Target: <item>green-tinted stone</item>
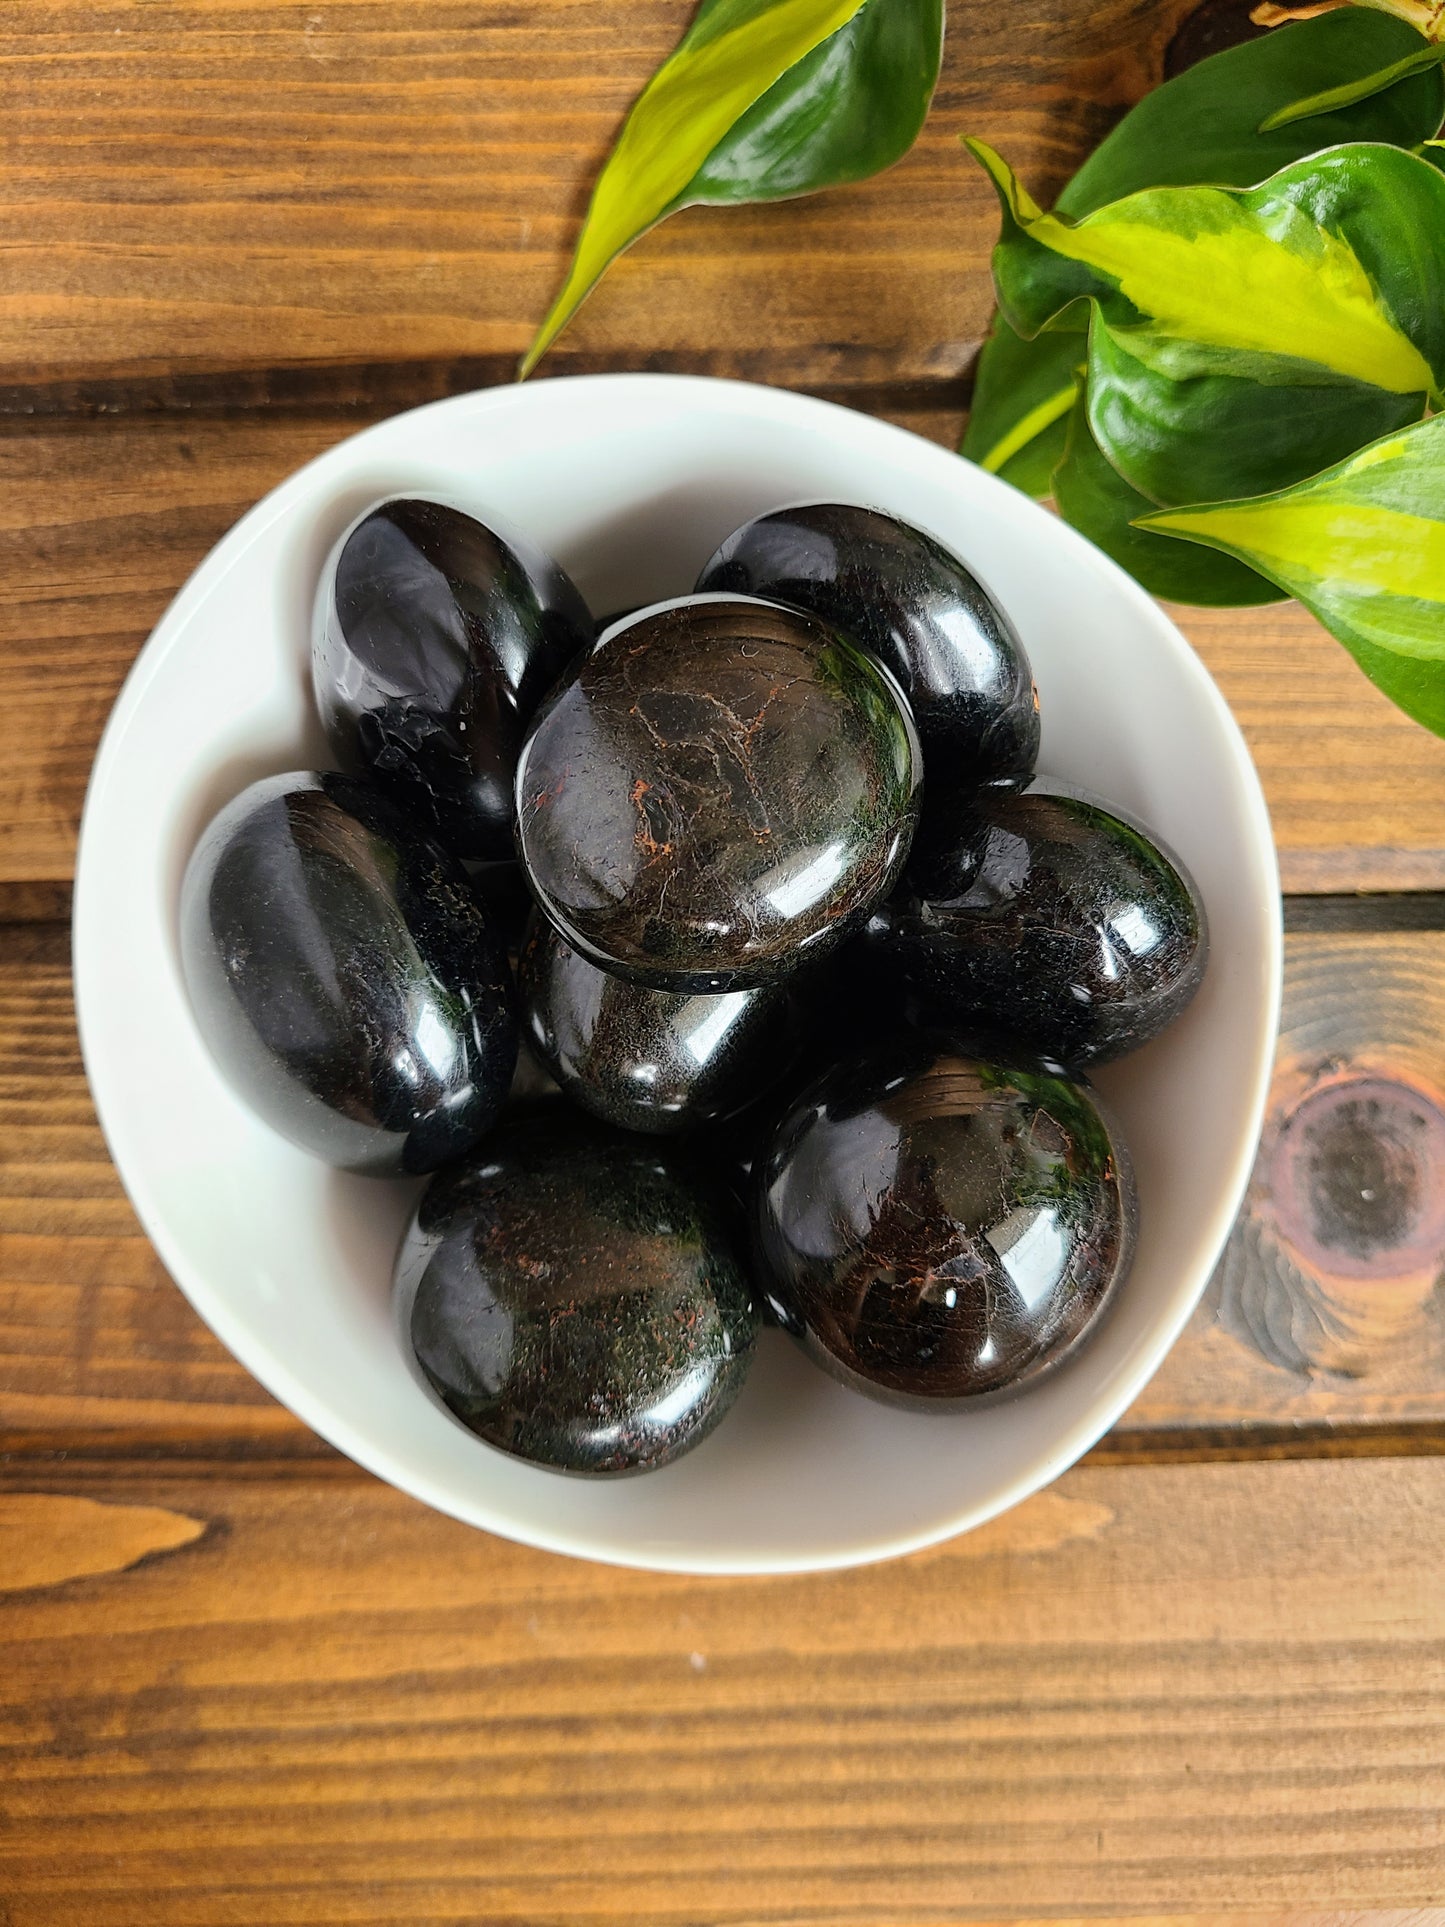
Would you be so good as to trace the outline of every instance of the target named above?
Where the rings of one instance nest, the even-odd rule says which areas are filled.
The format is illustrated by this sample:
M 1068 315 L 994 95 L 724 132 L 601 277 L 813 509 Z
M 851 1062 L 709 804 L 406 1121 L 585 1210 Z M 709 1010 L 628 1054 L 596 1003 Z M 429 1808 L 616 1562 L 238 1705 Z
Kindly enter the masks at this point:
M 536 1465 L 581 1474 L 619 1474 L 657 1468 L 692 1448 L 715 1426 L 739 1392 L 753 1355 L 759 1316 L 739 1258 L 725 1201 L 714 1197 L 695 1168 L 670 1149 L 564 1113 L 556 1106 L 516 1123 L 469 1163 L 439 1175 L 426 1191 L 398 1261 L 397 1288 L 418 1363 L 452 1414 L 487 1443 Z

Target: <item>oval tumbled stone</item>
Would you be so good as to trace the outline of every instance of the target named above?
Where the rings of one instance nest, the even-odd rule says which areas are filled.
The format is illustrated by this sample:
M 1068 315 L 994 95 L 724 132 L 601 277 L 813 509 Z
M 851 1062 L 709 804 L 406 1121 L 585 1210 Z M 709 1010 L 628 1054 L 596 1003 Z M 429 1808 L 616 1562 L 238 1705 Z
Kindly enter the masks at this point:
M 518 974 L 523 1023 L 528 1041 L 567 1095 L 583 1108 L 622 1129 L 678 1135 L 732 1115 L 774 1084 L 798 1054 L 800 1026 L 790 984 L 705 993 L 672 992 L 634 983 L 600 969 L 571 946 L 535 911 L 522 948 Z
M 466 1152 L 497 1116 L 513 1073 L 518 1041 L 510 978 L 498 931 L 458 863 L 365 781 L 331 773 L 296 772 L 261 780 L 223 809 L 204 834 L 187 868 L 181 903 L 182 958 L 187 987 L 203 1038 L 231 1085 L 267 1123 L 310 1153 L 338 1166 L 380 1175 L 429 1172 Z
M 593 621 L 576 587 L 557 563 L 521 533 L 495 521 L 483 522 L 446 503 L 402 496 L 369 509 L 341 538 L 320 584 L 313 622 L 313 687 L 332 752 L 347 767 L 365 771 L 463 860 L 497 860 L 512 855 L 513 780 L 518 751 L 539 704 L 565 670 L 594 641 Z
M 879 916 L 879 947 L 924 1021 L 985 1036 L 1010 1038 L 1066 1063 L 1083 1066 L 1121 1056 L 1151 1040 L 1181 1015 L 1201 985 L 1209 953 L 1203 900 L 1182 864 L 1129 816 L 1060 784 L 1040 778 L 1022 794 L 989 796 L 955 812 L 934 812 L 903 887 Z
M 720 1420 L 742 1387 L 753 1353 L 760 1319 L 724 1214 L 692 1168 L 674 1150 L 553 1109 L 518 1122 L 471 1161 L 441 1174 L 426 1190 L 397 1263 L 398 1306 L 424 1377 L 457 1420 L 489 1444 L 528 1462 L 559 1471 L 597 1475 L 637 1472 L 661 1466 L 697 1444 Z
M 748 593 L 820 615 L 888 668 L 902 686 L 917 724 L 928 768 L 929 804 L 946 792 L 971 792 L 989 784 L 1016 789 L 1029 779 L 1037 755 L 1040 732 L 1038 701 L 1026 652 L 1011 620 L 962 560 L 929 534 L 881 511 L 848 504 L 820 502 L 778 509 L 745 524 L 725 541 L 698 577 L 698 589 Z
M 917 811 L 922 759 L 907 706 L 886 672 L 818 619 L 748 598 L 700 596 L 646 610 L 611 629 L 572 681 L 550 699 L 522 753 L 517 782 L 518 830 L 522 858 L 543 909 L 569 942 L 603 967 L 665 989 L 703 992 L 767 983 L 840 939 L 890 887 L 907 855 Z
M 756 1233 L 762 1277 L 773 1311 L 816 1360 L 846 1384 L 883 1400 L 925 1410 L 950 1409 L 1021 1388 L 1061 1361 L 1088 1332 L 1128 1269 L 1134 1241 L 1135 1192 L 1124 1146 L 1082 1084 L 1038 1066 L 979 1060 L 943 1037 L 912 1031 L 836 1067 L 803 1094 L 777 1130 L 766 1158 L 755 1170 Z

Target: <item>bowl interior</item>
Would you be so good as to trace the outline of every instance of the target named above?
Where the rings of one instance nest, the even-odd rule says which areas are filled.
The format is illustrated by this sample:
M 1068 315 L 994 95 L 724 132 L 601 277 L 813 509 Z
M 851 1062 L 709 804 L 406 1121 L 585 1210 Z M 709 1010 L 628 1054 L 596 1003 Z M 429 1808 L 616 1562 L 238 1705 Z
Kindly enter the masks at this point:
M 127 1189 L 170 1271 L 225 1344 L 311 1426 L 382 1476 L 458 1517 L 522 1540 L 607 1560 L 699 1571 L 803 1569 L 882 1556 L 937 1539 L 986 1518 L 1053 1477 L 1114 1421 L 1163 1356 L 1206 1283 L 1243 1190 L 1264 1099 L 1279 988 L 1278 882 L 1263 801 L 1239 733 L 1202 666 L 1158 607 L 1087 542 L 1013 490 L 902 430 L 787 392 L 673 377 L 619 376 L 561 380 L 461 397 L 385 422 L 324 455 L 259 504 L 213 552 L 155 631 L 117 704 L 91 779 L 77 876 L 76 971 L 83 1044 L 101 1118 Z M 257 775 L 326 762 L 309 697 L 309 610 L 321 561 L 344 524 L 374 498 L 403 491 L 439 494 L 523 526 L 567 566 L 599 614 L 685 592 L 716 544 L 746 517 L 791 500 L 828 497 L 878 506 L 929 528 L 967 560 L 1013 615 L 1031 655 L 1043 703 L 1042 769 L 1094 789 L 1152 824 L 1194 871 L 1211 919 L 1213 954 L 1203 989 L 1184 1019 L 1158 1042 L 1098 1076 L 1132 1145 L 1141 1193 L 1141 1238 L 1134 1270 L 1098 1333 L 1067 1367 L 1014 1403 L 949 1418 L 899 1413 L 849 1395 L 771 1333 L 737 1409 L 699 1450 L 661 1473 L 612 1484 L 567 1479 L 516 1463 L 472 1440 L 421 1389 L 399 1343 L 390 1308 L 390 1264 L 416 1188 L 349 1177 L 315 1163 L 256 1122 L 218 1076 L 192 1021 L 178 969 L 175 908 L 183 865 L 209 816 Z

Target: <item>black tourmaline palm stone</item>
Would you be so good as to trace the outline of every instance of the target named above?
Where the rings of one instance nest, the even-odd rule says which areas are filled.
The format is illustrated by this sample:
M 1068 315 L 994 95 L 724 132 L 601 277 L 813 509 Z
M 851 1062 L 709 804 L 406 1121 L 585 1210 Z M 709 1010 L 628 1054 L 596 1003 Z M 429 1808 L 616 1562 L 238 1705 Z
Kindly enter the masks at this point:
M 522 753 L 517 785 L 519 846 L 540 904 L 563 935 L 594 962 L 657 988 L 694 991 L 737 989 L 768 983 L 840 940 L 889 889 L 908 853 L 922 772 L 916 732 L 896 685 L 867 656 L 815 618 L 754 600 L 703 596 L 645 611 L 610 630 L 573 680 L 548 701 Z
M 519 959 L 519 989 L 524 1037 L 567 1095 L 583 1108 L 619 1127 L 649 1133 L 676 1134 L 695 1130 L 740 1110 L 777 1081 L 799 1050 L 801 1028 L 788 983 L 724 992 L 694 993 L 657 990 L 607 974 L 564 941 L 535 911 Z
M 1134 1187 L 1123 1147 L 1082 1085 L 1032 1065 L 980 1062 L 943 1037 L 913 1032 L 839 1066 L 804 1093 L 780 1126 L 753 1179 L 760 1278 L 776 1317 L 835 1378 L 886 1402 L 943 1411 L 1022 1389 L 1063 1358 L 1088 1331 L 1131 1260 L 1135 1219 Z
M 315 609 L 312 682 L 332 750 L 347 768 L 367 771 L 428 823 L 456 854 L 469 860 L 503 859 L 513 855 L 512 792 L 517 753 L 539 702 L 564 671 L 593 641 L 592 619 L 580 595 L 560 566 L 519 533 L 491 527 L 446 504 L 406 497 L 385 502 L 363 516 L 342 538 L 323 576 Z
M 877 510 L 835 503 L 817 503 L 776 510 L 745 525 L 728 538 L 702 571 L 697 589 L 756 595 L 817 614 L 885 665 L 897 679 L 912 709 L 922 743 L 930 809 L 936 796 L 986 785 L 1021 786 L 1032 774 L 1041 736 L 1038 705 L 1027 655 L 1012 623 L 966 566 L 934 537 Z
M 192 856 L 182 891 L 181 930 L 185 978 L 202 1035 L 230 1083 L 273 1128 L 327 1163 L 371 1174 L 425 1173 L 464 1153 L 491 1123 L 506 1095 L 517 1053 L 517 1029 L 506 962 L 489 919 L 456 861 L 412 825 L 368 782 L 302 771 L 253 784 L 215 818 Z
M 1181 1014 L 1200 986 L 1208 957 L 1207 929 L 1202 901 L 1182 865 L 1133 822 L 1110 807 L 1042 779 L 1023 794 L 988 797 L 955 813 L 951 856 L 946 817 L 933 813 L 902 890 L 869 924 L 875 950 L 902 984 L 920 1021 L 993 1037 L 1011 1038 L 1062 1062 L 1081 1066 L 1124 1055 L 1159 1034 Z
M 736 1398 L 752 1360 L 760 1320 L 724 1208 L 670 1148 L 556 1111 L 519 1121 L 469 1162 L 439 1175 L 428 1187 L 397 1262 L 397 1298 L 421 1371 L 449 1410 L 482 1440 L 522 1460 L 558 1471 L 596 1475 L 640 1472 L 666 1464 L 704 1439 Z

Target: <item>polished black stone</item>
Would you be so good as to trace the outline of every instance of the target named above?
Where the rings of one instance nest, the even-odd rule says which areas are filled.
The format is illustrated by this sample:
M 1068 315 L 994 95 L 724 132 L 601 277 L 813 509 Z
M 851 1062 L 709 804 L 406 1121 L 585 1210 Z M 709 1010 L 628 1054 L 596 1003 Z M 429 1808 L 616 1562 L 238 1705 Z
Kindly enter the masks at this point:
M 457 855 L 473 860 L 512 856 L 512 787 L 518 749 L 541 698 L 593 640 L 592 619 L 573 583 L 553 560 L 517 532 L 488 526 L 448 505 L 404 497 L 385 502 L 362 517 L 340 541 L 320 584 L 313 630 L 313 677 L 316 699 L 334 753 L 348 769 L 368 771 L 408 807 L 419 812 Z
M 480 899 L 510 959 L 515 963 L 535 903 L 519 861 L 464 864 L 475 892 Z
M 1209 947 L 1201 898 L 1181 865 L 1128 816 L 1042 778 L 1023 794 L 990 796 L 957 811 L 959 857 L 952 882 L 935 814 L 922 878 L 916 868 L 873 926 L 920 1020 L 1018 1040 L 1061 1062 L 1082 1065 L 1117 1057 L 1149 1041 L 1182 1013 L 1202 981 Z
M 202 1035 L 232 1085 L 277 1131 L 328 1163 L 370 1173 L 427 1172 L 465 1152 L 491 1123 L 506 1094 L 518 1049 L 509 974 L 492 926 L 459 865 L 366 781 L 301 771 L 254 783 L 219 814 L 202 837 L 186 872 L 180 907 L 185 978 Z
M 696 991 L 741 988 L 772 981 L 840 939 L 890 887 L 907 855 L 922 771 L 916 736 L 897 688 L 866 656 L 814 618 L 754 600 L 705 596 L 647 610 L 607 634 L 573 680 L 546 704 L 518 765 L 519 845 L 539 902 L 563 935 L 593 961 L 659 988 Z
M 488 1443 L 534 1464 L 572 1473 L 618 1474 L 660 1467 L 695 1445 L 718 1423 L 740 1390 L 753 1355 L 759 1316 L 743 1269 L 727 1207 L 676 1148 L 611 1130 L 579 1115 L 551 1112 L 500 1131 L 473 1159 L 442 1174 L 428 1187 L 397 1263 L 398 1302 L 424 1375 L 456 1418 Z
M 693 1130 L 734 1113 L 758 1098 L 785 1072 L 802 1039 L 787 984 L 713 993 L 670 992 L 634 983 L 604 972 L 564 941 L 536 911 L 520 957 L 519 985 L 524 1033 L 536 1054 L 576 1104 L 615 1125 L 640 1132 L 675 1134 Z
M 1136 1211 L 1131 1171 L 1121 1142 L 1082 1085 L 1031 1066 L 982 1062 L 936 1034 L 912 1032 L 838 1067 L 806 1091 L 782 1123 L 754 1176 L 755 1228 L 761 1279 L 774 1315 L 834 1377 L 881 1400 L 926 1409 L 950 1409 L 1019 1390 L 1062 1359 L 1087 1332 L 1131 1261 Z
M 1031 775 L 1039 746 L 1039 710 L 1027 655 L 1011 621 L 961 560 L 928 534 L 877 510 L 835 503 L 816 503 L 775 510 L 743 526 L 726 540 L 699 576 L 697 588 L 754 594 L 816 613 L 891 670 L 910 702 L 922 744 L 930 805 L 946 792 L 995 784 L 1016 788 Z

